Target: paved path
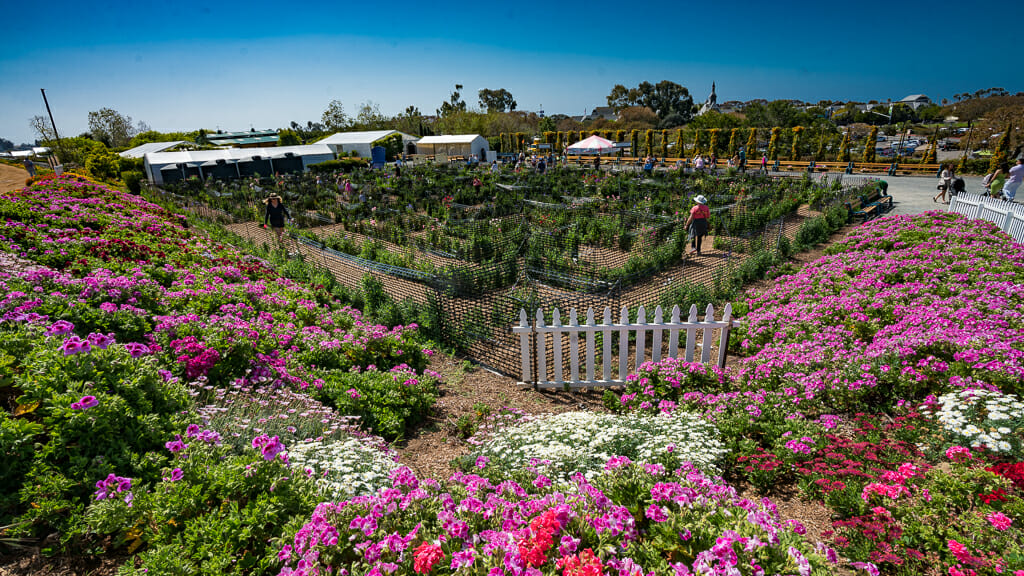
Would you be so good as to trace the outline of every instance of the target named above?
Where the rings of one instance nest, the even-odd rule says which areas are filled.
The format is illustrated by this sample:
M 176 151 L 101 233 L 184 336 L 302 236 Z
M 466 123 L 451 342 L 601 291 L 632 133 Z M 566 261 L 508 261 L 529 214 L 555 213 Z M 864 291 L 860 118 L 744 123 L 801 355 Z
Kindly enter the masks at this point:
M 888 214 L 916 214 L 938 209 L 947 210 L 946 205 L 933 203 L 932 198 L 938 193 L 937 186 L 940 180 L 933 176 L 891 176 L 883 178 L 889 183 L 888 193 L 894 198 L 894 209 Z M 967 193 L 983 194 L 982 176 L 963 176 Z

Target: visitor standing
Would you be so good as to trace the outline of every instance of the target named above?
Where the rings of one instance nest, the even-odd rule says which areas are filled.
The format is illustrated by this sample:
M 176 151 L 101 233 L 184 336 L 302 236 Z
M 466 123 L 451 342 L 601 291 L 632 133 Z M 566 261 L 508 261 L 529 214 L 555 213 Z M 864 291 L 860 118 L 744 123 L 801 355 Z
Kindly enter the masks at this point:
M 947 192 L 950 190 L 954 177 L 954 172 L 950 164 L 944 164 L 940 175 L 941 181 L 937 187 L 940 192 L 933 197 L 933 202 L 937 202 L 940 197 L 943 204 L 948 204 L 949 202 L 946 197 Z
M 284 205 L 281 197 L 275 193 L 264 200 L 266 207 L 266 211 L 264 227 L 268 224 L 272 227 L 279 245 L 283 246 L 283 235 L 285 224 L 285 218 L 291 221 L 291 214 Z
M 1016 165 L 1009 169 L 1008 176 L 1002 188 L 1002 198 L 1006 201 L 1014 201 L 1016 192 L 1024 179 L 1024 154 L 1017 157 Z
M 703 156 L 697 154 L 694 159 L 694 165 L 695 171 L 699 172 L 703 172 L 704 165 L 704 161 Z
M 493 160 L 491 164 L 491 171 L 492 173 L 496 173 L 500 171 L 500 168 L 497 162 L 497 160 Z
M 23 164 L 30 177 L 34 178 L 36 174 L 35 168 L 35 164 L 30 158 L 25 158 Z
M 996 171 L 989 175 L 989 182 L 987 188 L 989 188 L 989 195 L 994 198 L 1002 198 L 1002 189 L 1006 180 L 1010 168 L 1008 163 L 1004 161 L 999 164 L 999 165 Z
M 745 172 L 746 164 L 746 154 L 745 147 L 739 147 L 739 168 L 741 172 Z
M 708 164 L 710 169 L 710 173 L 715 174 L 717 171 L 717 158 L 716 154 L 712 153 L 709 160 Z
M 767 174 L 767 158 L 766 154 L 762 154 L 761 165 L 761 171 L 766 174 Z
M 688 232 L 688 237 L 691 243 L 691 248 L 685 252 L 689 254 L 695 251 L 697 256 L 701 256 L 702 241 L 704 236 L 708 234 L 708 220 L 710 216 L 710 210 L 707 204 L 707 199 L 703 195 L 699 195 L 694 198 L 695 205 L 691 208 L 690 213 L 684 225 Z

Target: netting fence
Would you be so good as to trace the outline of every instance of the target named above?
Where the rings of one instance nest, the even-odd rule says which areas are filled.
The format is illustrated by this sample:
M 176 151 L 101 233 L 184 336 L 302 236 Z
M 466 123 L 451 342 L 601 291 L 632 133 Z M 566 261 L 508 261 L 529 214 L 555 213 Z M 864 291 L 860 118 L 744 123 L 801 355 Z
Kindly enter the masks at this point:
M 303 202 L 323 191 L 297 177 L 294 192 L 284 199 L 296 222 L 287 231 L 287 248 L 294 257 L 330 272 L 343 286 L 357 291 L 371 275 L 394 302 L 410 301 L 431 311 L 437 336 L 472 360 L 507 375 L 516 376 L 520 370 L 519 339 L 510 329 L 519 321 L 520 310 L 550 312 L 576 308 L 582 318 L 590 307 L 599 315 L 606 306 L 617 312 L 622 308 L 707 304 L 686 300 L 713 293 L 748 259 L 778 250 L 783 237 L 791 238 L 804 220 L 849 195 L 865 182 L 860 179 L 809 183 L 822 191 L 813 212 L 801 203 L 807 194 L 796 194 L 792 178 L 760 178 L 743 187 L 719 185 L 713 178 L 667 190 L 664 183 L 636 178 L 602 194 L 615 197 L 611 203 L 602 198 L 572 196 L 531 185 L 504 184 L 500 187 L 501 203 L 459 204 L 441 190 L 418 205 L 379 195 L 375 206 L 341 201 L 332 191 L 328 204 Z M 262 226 L 261 210 L 266 191 L 254 186 L 228 185 L 213 191 L 154 191 L 198 218 L 216 223 L 258 245 L 274 246 L 274 233 Z M 698 193 L 704 194 L 713 213 L 702 257 L 687 256 L 688 238 L 683 214 L 652 210 L 651 197 L 671 193 L 683 207 Z M 432 202 L 445 205 L 444 218 L 430 208 Z

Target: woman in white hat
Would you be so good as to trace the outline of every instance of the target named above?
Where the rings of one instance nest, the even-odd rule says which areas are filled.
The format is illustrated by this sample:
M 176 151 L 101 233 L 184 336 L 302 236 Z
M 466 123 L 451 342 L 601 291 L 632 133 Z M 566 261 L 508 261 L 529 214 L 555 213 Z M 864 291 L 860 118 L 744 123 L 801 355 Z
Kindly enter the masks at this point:
M 710 210 L 707 205 L 707 199 L 702 195 L 697 195 L 694 199 L 695 205 L 691 208 L 690 213 L 683 226 L 688 230 L 691 243 L 691 249 L 686 250 L 688 255 L 694 250 L 699 257 L 701 254 L 702 238 L 708 234 L 708 220 L 710 216 Z

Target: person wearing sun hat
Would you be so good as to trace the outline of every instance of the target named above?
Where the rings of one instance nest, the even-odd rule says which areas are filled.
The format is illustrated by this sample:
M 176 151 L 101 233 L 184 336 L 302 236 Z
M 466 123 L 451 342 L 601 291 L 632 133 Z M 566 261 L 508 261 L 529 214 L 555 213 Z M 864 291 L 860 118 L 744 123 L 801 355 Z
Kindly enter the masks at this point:
M 707 235 L 708 231 L 708 220 L 710 216 L 710 210 L 707 205 L 707 199 L 702 195 L 697 195 L 694 199 L 695 205 L 691 208 L 690 213 L 684 225 L 688 232 L 689 238 L 691 242 L 691 249 L 686 250 L 688 255 L 694 250 L 698 256 L 700 256 L 703 237 Z
M 263 201 L 266 206 L 266 213 L 264 227 L 269 223 L 273 229 L 277 239 L 278 244 L 283 246 L 283 235 L 286 217 L 291 221 L 291 215 L 287 208 L 282 204 L 282 199 L 278 194 L 274 193 Z

